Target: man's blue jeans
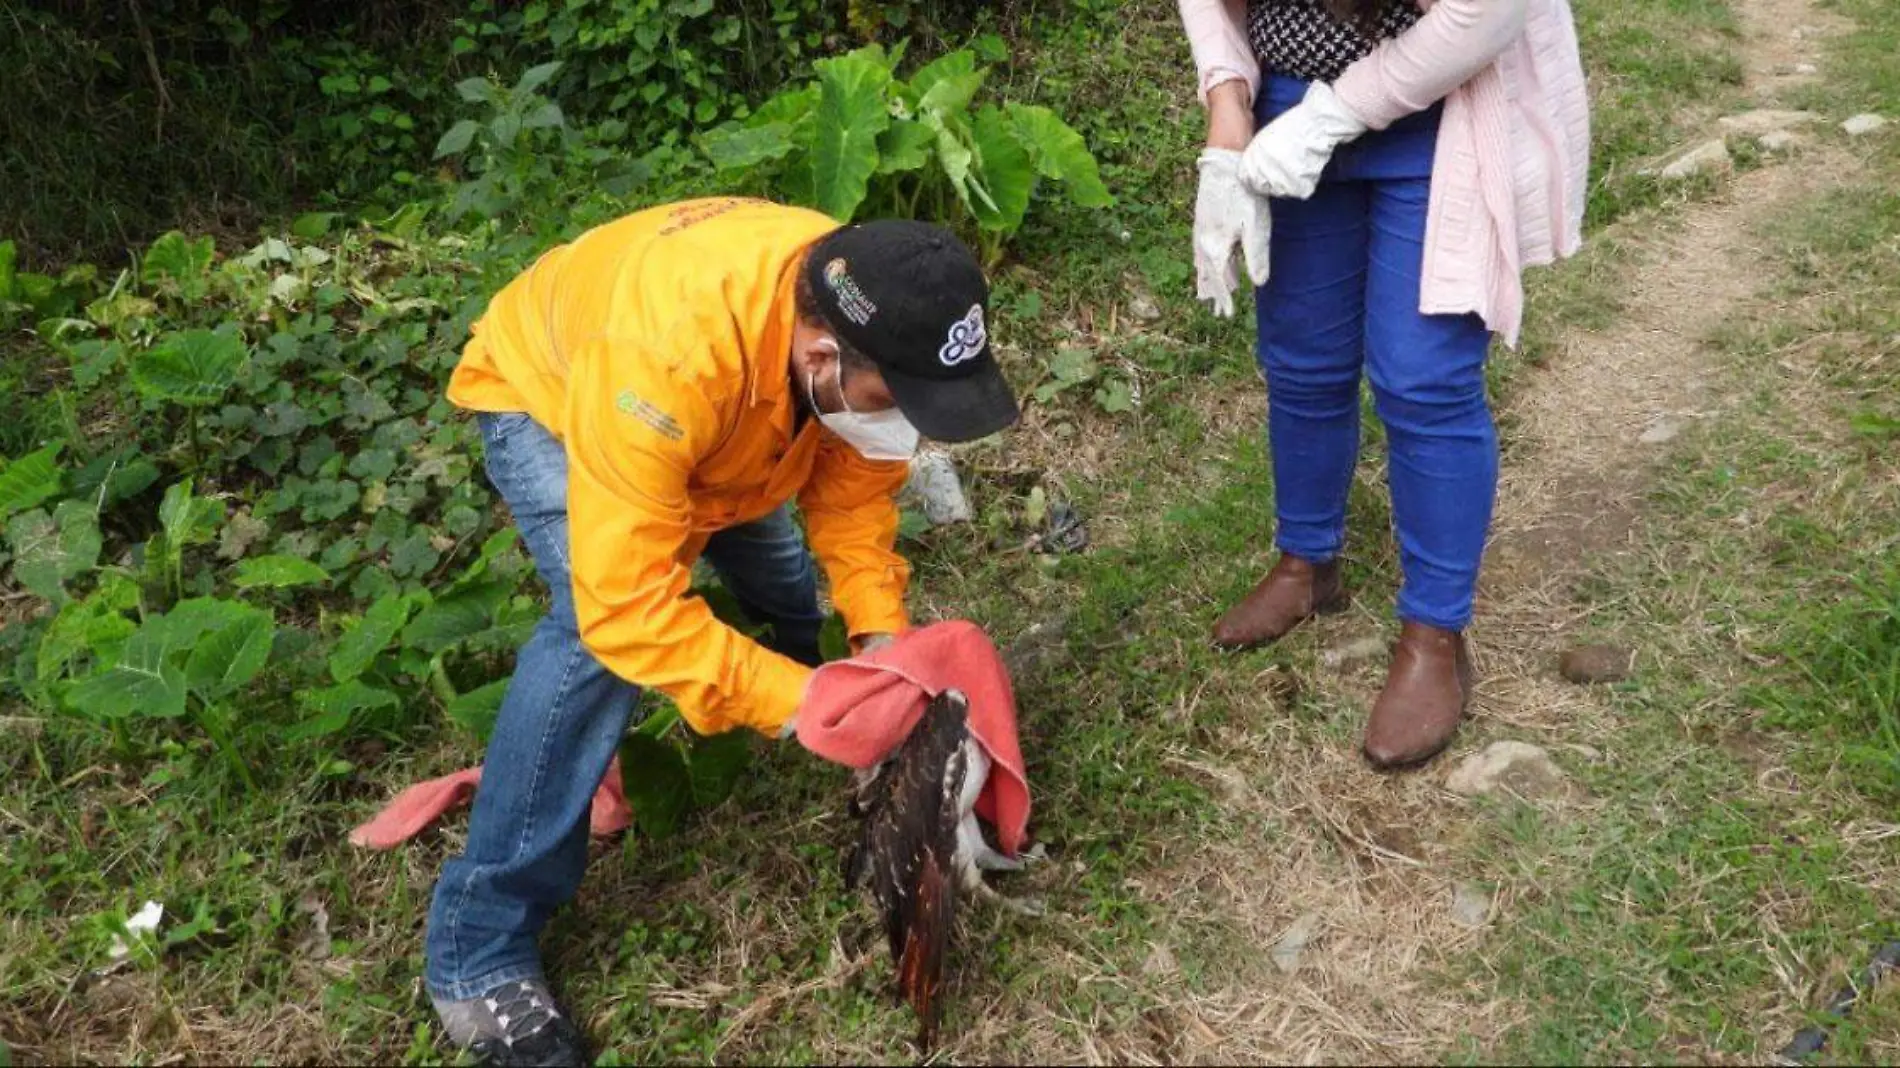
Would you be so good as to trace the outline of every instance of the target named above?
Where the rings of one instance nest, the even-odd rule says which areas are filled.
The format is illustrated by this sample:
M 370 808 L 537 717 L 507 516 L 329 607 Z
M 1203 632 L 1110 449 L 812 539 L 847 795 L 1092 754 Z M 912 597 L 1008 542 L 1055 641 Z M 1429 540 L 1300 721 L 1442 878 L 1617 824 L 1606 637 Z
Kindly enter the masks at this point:
M 1333 560 L 1343 549 L 1349 490 L 1360 449 L 1360 384 L 1362 372 L 1370 381 L 1377 414 L 1388 432 L 1388 475 L 1403 575 L 1397 614 L 1404 620 L 1459 631 L 1469 622 L 1497 485 L 1498 445 L 1483 378 L 1490 333 L 1477 315 L 1426 315 L 1419 312 L 1422 259 L 1439 112 L 1436 106 L 1343 146 L 1335 153 L 1310 200 L 1273 200 L 1270 279 L 1256 294 L 1259 359 L 1269 390 L 1269 432 L 1276 493 L 1277 548 L 1313 563 Z M 1262 125 L 1300 100 L 1307 83 L 1273 75 L 1259 94 L 1255 110 Z
M 554 910 L 574 897 L 585 871 L 590 801 L 616 751 L 641 691 L 607 670 L 585 649 L 578 634 L 570 582 L 566 454 L 562 445 L 526 414 L 480 414 L 488 477 L 508 505 L 538 572 L 552 593 L 550 610 L 521 649 L 490 741 L 462 855 L 447 862 L 437 884 L 428 920 L 426 982 L 433 997 L 452 1001 L 476 997 L 503 983 L 542 975 L 536 939 Z M 819 633 L 825 618 L 818 608 L 815 571 L 803 537 L 785 508 L 761 520 L 722 531 L 712 537 L 704 554 L 752 620 L 773 627 L 772 647 L 807 664 L 819 662 Z

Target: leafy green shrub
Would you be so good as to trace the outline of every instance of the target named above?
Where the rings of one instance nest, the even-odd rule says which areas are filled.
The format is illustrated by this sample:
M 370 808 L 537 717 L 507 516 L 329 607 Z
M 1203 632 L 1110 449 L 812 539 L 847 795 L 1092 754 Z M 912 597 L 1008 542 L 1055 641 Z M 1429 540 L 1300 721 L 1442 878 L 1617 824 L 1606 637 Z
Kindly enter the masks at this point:
M 698 143 L 719 172 L 848 221 L 866 207 L 880 214 L 948 220 L 961 213 L 975 226 L 990 262 L 999 258 L 1003 241 L 1021 227 L 1040 181 L 1062 182 L 1075 204 L 1093 208 L 1113 203 L 1083 138 L 1047 108 L 1015 102 L 975 103 L 988 73 L 974 49 L 955 51 L 921 67 L 906 81 L 895 74 L 904 51 L 873 45 L 815 63 L 813 83 L 775 95 L 746 120 L 727 123 L 702 135 Z

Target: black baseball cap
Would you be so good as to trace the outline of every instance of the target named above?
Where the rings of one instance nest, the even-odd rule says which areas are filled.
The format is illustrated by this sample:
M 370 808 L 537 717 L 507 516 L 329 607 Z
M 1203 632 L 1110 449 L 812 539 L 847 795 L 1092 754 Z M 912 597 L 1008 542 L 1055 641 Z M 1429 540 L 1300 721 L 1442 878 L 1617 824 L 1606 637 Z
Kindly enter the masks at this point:
M 916 221 L 884 220 L 844 226 L 814 243 L 805 266 L 809 287 L 834 332 L 877 365 L 901 412 L 924 437 L 943 442 L 971 441 L 999 432 L 1019 419 L 1019 406 L 994 357 L 988 333 L 988 285 L 973 253 L 952 232 L 935 225 Z

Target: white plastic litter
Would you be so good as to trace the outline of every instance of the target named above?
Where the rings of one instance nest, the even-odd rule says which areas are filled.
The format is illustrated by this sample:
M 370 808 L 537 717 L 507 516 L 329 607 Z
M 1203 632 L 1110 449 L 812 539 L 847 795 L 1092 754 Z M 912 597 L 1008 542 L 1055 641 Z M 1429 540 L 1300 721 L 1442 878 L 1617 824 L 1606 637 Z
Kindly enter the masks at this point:
M 154 935 L 162 921 L 164 910 L 160 903 L 148 900 L 125 924 L 126 931 L 132 935 L 141 938 Z M 126 958 L 133 952 L 122 936 L 115 935 L 109 951 L 109 958 L 116 962 Z

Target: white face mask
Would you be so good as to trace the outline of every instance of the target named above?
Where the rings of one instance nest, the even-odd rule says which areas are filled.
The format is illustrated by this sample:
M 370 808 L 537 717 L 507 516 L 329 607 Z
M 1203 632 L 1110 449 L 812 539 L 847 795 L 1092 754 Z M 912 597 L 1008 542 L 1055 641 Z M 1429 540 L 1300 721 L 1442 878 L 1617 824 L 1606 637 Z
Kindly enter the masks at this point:
M 921 436 L 897 408 L 863 413 L 852 411 L 843 394 L 840 364 L 839 375 L 839 396 L 846 410 L 836 413 L 824 413 L 816 400 L 814 376 L 808 375 L 808 393 L 812 407 L 823 425 L 843 439 L 867 459 L 878 461 L 907 461 L 914 458 Z

